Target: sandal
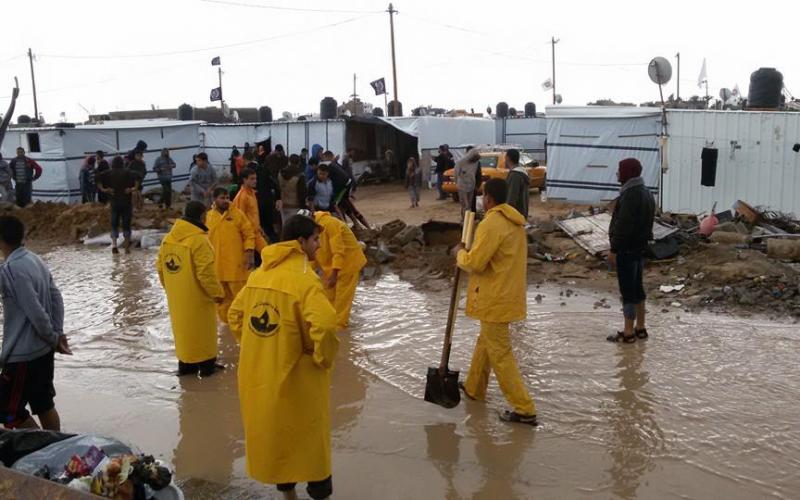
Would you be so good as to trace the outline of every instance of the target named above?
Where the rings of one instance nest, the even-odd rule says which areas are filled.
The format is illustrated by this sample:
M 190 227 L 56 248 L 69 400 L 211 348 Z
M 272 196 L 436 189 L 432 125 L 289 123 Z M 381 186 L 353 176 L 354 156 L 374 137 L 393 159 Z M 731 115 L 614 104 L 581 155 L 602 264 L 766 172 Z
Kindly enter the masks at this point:
M 538 423 L 536 415 L 523 415 L 513 411 L 506 410 L 498 415 L 501 421 L 512 423 L 518 423 L 530 425 L 535 427 L 538 426 Z
M 627 337 L 623 332 L 618 332 L 614 335 L 610 335 L 607 337 L 607 341 L 618 343 L 633 343 L 636 341 L 637 337 L 635 333 Z
M 646 328 L 644 329 L 637 329 L 635 330 L 635 334 L 638 339 L 647 339 L 649 336 L 647 331 Z

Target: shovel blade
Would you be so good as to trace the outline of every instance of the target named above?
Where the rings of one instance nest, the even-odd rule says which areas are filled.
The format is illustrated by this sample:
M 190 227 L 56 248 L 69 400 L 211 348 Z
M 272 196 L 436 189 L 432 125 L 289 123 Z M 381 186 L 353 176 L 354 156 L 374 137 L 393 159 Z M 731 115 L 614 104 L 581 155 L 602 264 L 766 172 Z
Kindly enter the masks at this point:
M 455 408 L 460 402 L 461 397 L 458 385 L 459 372 L 448 370 L 444 373 L 440 372 L 438 367 L 428 367 L 425 393 L 424 400 L 446 408 Z

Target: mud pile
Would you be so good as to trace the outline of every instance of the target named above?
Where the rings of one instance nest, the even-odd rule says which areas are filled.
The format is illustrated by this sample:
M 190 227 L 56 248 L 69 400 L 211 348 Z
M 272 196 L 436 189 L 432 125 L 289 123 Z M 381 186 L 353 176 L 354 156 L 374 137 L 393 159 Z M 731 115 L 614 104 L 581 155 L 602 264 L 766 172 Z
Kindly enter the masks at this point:
M 27 238 L 47 243 L 58 244 L 69 244 L 76 243 L 86 237 L 95 236 L 110 231 L 110 207 L 98 203 L 77 205 L 57 203 L 36 202 L 23 209 L 10 204 L 0 205 L 0 214 L 5 215 L 9 214 L 17 216 L 25 223 L 27 230 Z M 146 204 L 142 209 L 134 211 L 133 229 L 155 229 L 168 230 L 171 221 L 180 216 L 180 212 L 176 210 L 165 210 L 151 204 Z

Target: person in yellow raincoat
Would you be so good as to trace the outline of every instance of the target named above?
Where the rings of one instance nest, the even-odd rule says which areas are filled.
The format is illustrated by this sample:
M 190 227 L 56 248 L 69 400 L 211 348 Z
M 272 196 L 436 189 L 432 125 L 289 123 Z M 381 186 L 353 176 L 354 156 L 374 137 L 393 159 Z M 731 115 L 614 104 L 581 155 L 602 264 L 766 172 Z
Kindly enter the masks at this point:
M 204 224 L 206 209 L 204 203 L 192 201 L 186 204 L 184 217 L 178 220 L 162 242 L 156 262 L 159 279 L 166 292 L 177 357 L 179 361 L 179 375 L 193 374 L 212 375 L 216 369 L 217 345 L 217 328 L 214 305 L 223 302 L 224 292 L 216 276 L 213 249 L 207 237 L 207 229 Z
M 323 287 L 327 296 L 337 313 L 337 326 L 341 331 L 348 327 L 353 302 L 361 271 L 367 261 L 360 244 L 347 224 L 325 211 L 316 211 L 313 215 L 317 223 L 323 228 L 320 238 L 320 248 L 316 256 L 316 263 L 322 272 Z M 309 213 L 306 209 L 300 213 Z
M 227 324 L 228 320 L 227 315 L 231 304 L 238 293 L 245 285 L 250 272 L 254 267 L 255 232 L 247 218 L 240 210 L 231 205 L 228 190 L 224 188 L 216 188 L 213 193 L 214 204 L 206 217 L 206 224 L 209 230 L 209 239 L 215 252 L 215 269 L 225 294 L 224 300 L 218 307 L 218 314 L 221 321 Z
M 495 372 L 500 388 L 513 410 L 502 413 L 500 417 L 505 421 L 537 425 L 535 405 L 524 384 L 512 351 L 509 330 L 509 322 L 525 320 L 527 311 L 526 296 L 527 253 L 527 239 L 524 229 L 525 219 L 517 210 L 505 203 L 508 191 L 505 181 L 501 179 L 492 179 L 484 185 L 484 207 L 487 213 L 477 228 L 472 248 L 468 252 L 459 245 L 456 250 L 457 263 L 460 268 L 469 273 L 466 314 L 470 317 L 480 320 L 481 328 L 466 381 L 460 386 L 468 398 L 484 401 L 491 371 Z
M 267 244 L 264 233 L 260 221 L 259 209 L 257 201 L 255 189 L 257 184 L 257 176 L 255 171 L 250 168 L 244 168 L 240 174 L 241 186 L 233 201 L 233 206 L 240 210 L 247 218 L 255 232 L 255 251 L 259 254 Z
M 296 214 L 285 223 L 282 243 L 270 245 L 263 250 L 261 266 L 251 274 L 245 287 L 236 298 L 229 312 L 230 329 L 241 342 L 238 375 L 239 396 L 245 435 L 247 475 L 261 482 L 277 485 L 287 498 L 296 498 L 295 483 L 307 482 L 309 495 L 315 499 L 328 497 L 332 494 L 331 463 L 331 428 L 329 406 L 330 372 L 339 344 L 336 334 L 336 314 L 323 292 L 322 285 L 311 264 L 319 246 L 320 227 L 310 218 Z

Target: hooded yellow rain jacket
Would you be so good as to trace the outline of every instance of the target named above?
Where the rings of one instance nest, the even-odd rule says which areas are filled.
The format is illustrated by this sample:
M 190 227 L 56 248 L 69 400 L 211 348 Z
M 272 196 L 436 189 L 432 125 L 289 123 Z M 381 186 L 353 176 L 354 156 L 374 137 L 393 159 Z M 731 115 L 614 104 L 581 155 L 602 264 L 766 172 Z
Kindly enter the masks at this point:
M 244 251 L 255 249 L 255 233 L 245 214 L 231 204 L 226 211 L 221 213 L 214 207 L 207 213 L 206 221 L 209 231 L 209 239 L 215 251 L 215 268 L 217 276 L 223 287 L 225 295 L 224 301 L 218 307 L 219 318 L 223 323 L 227 323 L 228 310 L 235 297 L 245 284 L 250 272 L 247 268 L 247 262 Z
M 465 391 L 472 397 L 479 400 L 485 400 L 490 373 L 494 370 L 502 392 L 517 413 L 524 415 L 536 415 L 535 405 L 526 388 L 513 354 L 509 331 L 509 322 L 524 320 L 526 313 L 527 239 L 524 229 L 525 219 L 516 209 L 507 204 L 501 204 L 488 211 L 483 221 L 478 225 L 473 245 L 470 251 L 460 250 L 457 256 L 458 266 L 469 274 L 466 315 L 481 321 L 481 330 L 475 346 L 469 372 L 464 384 Z
M 247 186 L 242 185 L 239 190 L 231 205 L 243 212 L 246 217 L 249 221 L 255 232 L 255 249 L 258 253 L 268 244 L 262 234 L 258 204 L 255 191 Z
M 469 274 L 466 315 L 482 321 L 504 323 L 524 320 L 526 315 L 527 239 L 524 229 L 525 220 L 521 214 L 508 204 L 502 204 L 490 209 L 477 227 L 473 244 L 470 251 L 462 250 L 457 255 L 458 266 Z
M 162 242 L 156 262 L 159 278 L 166 293 L 175 343 L 176 354 L 179 360 L 185 363 L 196 363 L 212 359 L 217 356 L 217 330 L 214 299 L 225 297 L 215 272 L 214 252 L 206 234 L 206 229 L 180 218 Z
M 245 287 L 235 300 L 229 312 L 230 329 L 241 342 L 238 375 L 239 396 L 245 435 L 247 472 L 249 476 L 264 483 L 273 484 L 320 481 L 331 476 L 331 430 L 329 404 L 330 372 L 339 344 L 336 334 L 336 317 L 334 309 L 326 299 L 319 279 L 297 241 L 270 245 L 262 251 L 262 266 L 252 273 Z
M 332 288 L 325 288 L 325 293 L 337 312 L 337 323 L 339 330 L 347 328 L 360 273 L 367 261 L 362 249 L 351 229 L 345 223 L 328 212 L 319 211 L 314 214 L 316 222 L 324 229 L 320 235 L 320 247 L 315 260 L 317 264 L 323 271 L 323 285 L 334 269 L 339 269 L 336 285 Z

